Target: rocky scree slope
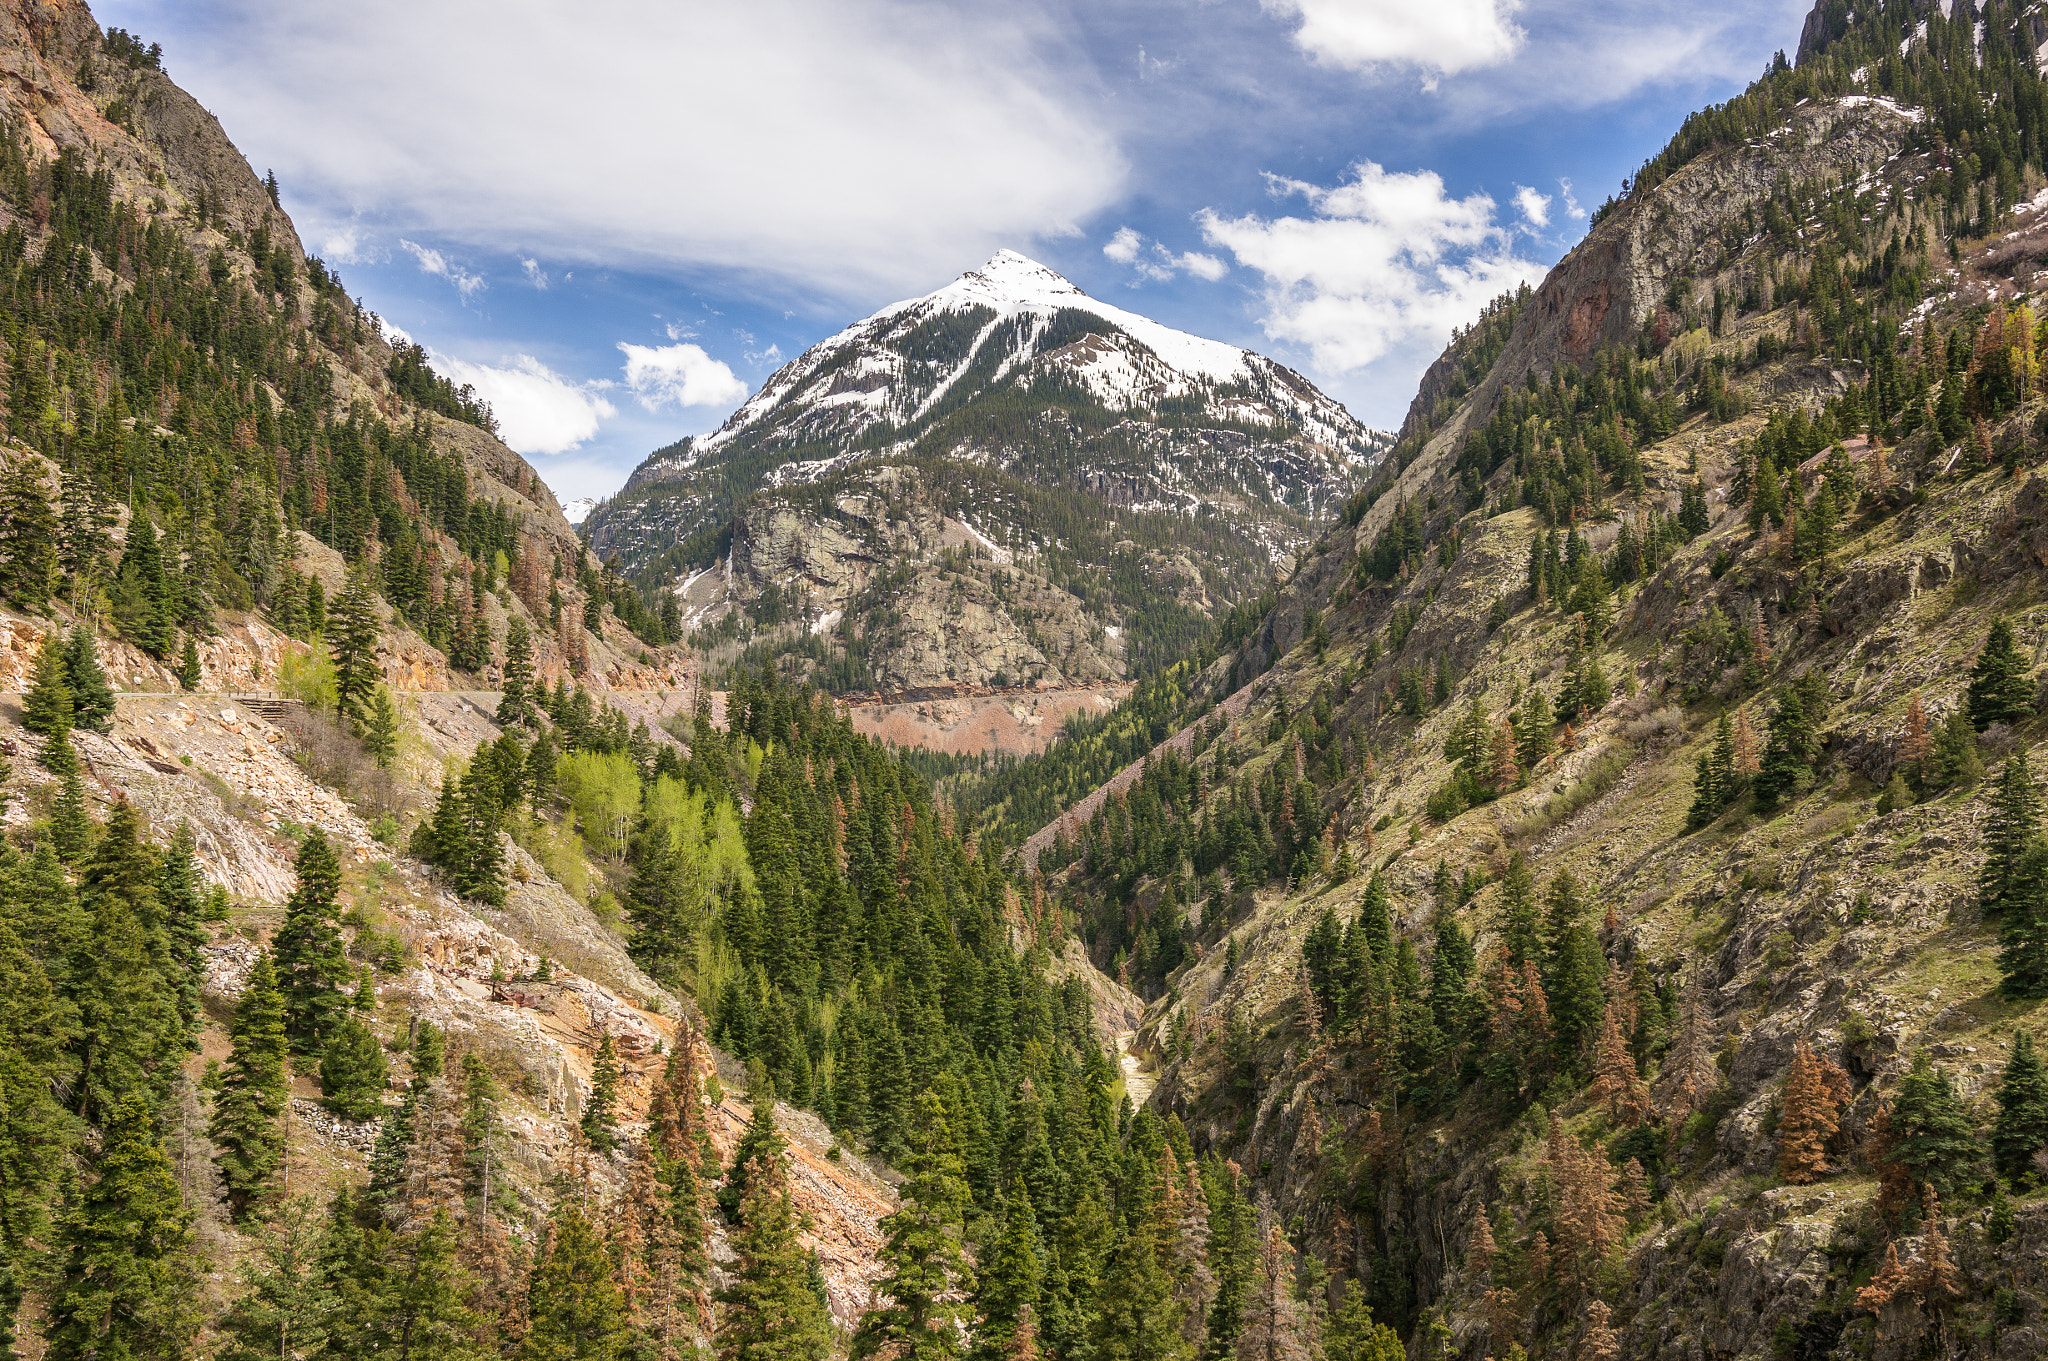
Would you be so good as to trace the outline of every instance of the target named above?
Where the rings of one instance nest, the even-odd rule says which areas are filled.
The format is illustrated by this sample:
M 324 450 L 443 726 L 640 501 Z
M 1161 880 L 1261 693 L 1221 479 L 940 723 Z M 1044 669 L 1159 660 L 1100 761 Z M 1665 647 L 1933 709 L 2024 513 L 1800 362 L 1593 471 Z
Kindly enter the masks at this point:
M 1945 1183 L 1940 1223 L 1959 1285 L 1862 1297 L 1892 1247 L 1910 1265 L 1935 1249 L 1912 1207 L 1879 1209 L 1886 1146 L 1871 1142 L 1917 1059 L 1938 1068 L 1982 1141 L 2016 1031 L 2040 1028 L 2039 1005 L 2001 992 L 1997 924 L 1977 903 L 1988 788 L 1969 772 L 2039 748 L 2041 720 L 1993 725 L 1954 749 L 1955 769 L 1884 798 L 1893 776 L 1914 776 L 1913 714 L 1952 715 L 1995 618 L 2009 617 L 2034 664 L 2048 641 L 2048 477 L 2038 471 L 2040 398 L 1983 399 L 2009 324 L 2034 343 L 2024 300 L 2039 209 L 1977 221 L 1945 201 L 1954 149 L 1928 134 L 1926 109 L 1853 95 L 1809 99 L 1744 143 L 1712 150 L 1619 203 L 1532 296 L 1507 300 L 1444 358 L 1404 432 L 1402 471 L 1318 544 L 1243 657 L 1215 665 L 1209 698 L 1231 703 L 1178 739 L 1188 774 L 1161 753 L 1148 763 L 1158 806 L 1186 808 L 1189 856 L 1131 877 L 1114 844 L 1048 870 L 1047 892 L 1099 913 L 1095 951 L 1151 951 L 1178 933 L 1186 960 L 1144 987 L 1154 998 L 1134 1043 L 1161 1067 L 1153 1103 L 1258 1176 L 1307 1251 L 1348 1277 L 1427 1354 L 1670 1357 L 2027 1356 L 2042 1349 L 2048 1207 L 2025 1179 L 1988 1195 L 1988 1164 Z M 1696 775 L 1726 712 L 1761 749 L 1799 678 L 1826 682 L 1811 765 L 1772 808 L 1750 793 L 1696 816 Z M 1808 1186 L 1779 1176 L 1777 1129 L 1798 1044 L 1843 1072 L 1830 1172 Z M 1319 922 L 1365 922 L 1385 902 L 1390 934 L 1363 1022 L 1316 993 L 1303 969 Z M 1584 942 L 1579 983 L 1539 971 L 1551 1005 L 1539 1045 L 1518 1030 L 1535 986 L 1500 974 L 1518 859 L 1550 939 Z M 1445 751 L 1470 713 L 1516 740 L 1536 689 L 1560 720 L 1510 780 L 1473 789 Z M 1287 818 L 1317 809 L 1304 860 L 1242 875 L 1204 855 L 1203 833 L 1248 806 L 1277 841 Z M 1593 1078 L 1603 1009 L 1648 1019 L 1622 1042 L 1654 1103 L 1644 1117 L 1617 1116 Z M 1751 524 L 1761 457 L 1787 468 L 1801 511 Z M 1554 501 L 1555 466 L 1619 420 L 1630 435 Z M 1613 598 L 1555 564 L 1534 596 L 1529 562 L 1549 543 L 1614 575 Z M 1817 508 L 1832 457 L 1856 485 L 1822 540 L 1795 530 Z M 1648 1173 L 1642 1202 L 1597 1193 L 1632 1157 Z M 1577 695 L 1596 660 L 1608 685 L 1581 713 Z M 1462 976 L 1445 940 L 1475 948 Z M 2007 203 L 2042 187 L 2030 168 Z
M 1047 268 L 1007 250 L 934 294 L 888 307 L 819 344 L 775 374 L 720 430 L 656 453 L 587 521 L 594 546 L 642 581 L 686 584 L 685 623 L 730 637 L 783 627 L 779 649 L 804 650 L 807 635 L 846 669 L 824 673 L 840 689 L 913 689 L 986 681 L 997 669 L 1014 678 L 1073 679 L 1060 657 L 1028 657 L 1001 636 L 1027 630 L 1053 606 L 1023 603 L 991 630 L 966 620 L 959 663 L 991 650 L 1002 660 L 950 678 L 923 640 L 854 629 L 865 579 L 924 565 L 945 546 L 969 561 L 978 585 L 993 586 L 991 563 L 1030 597 L 1052 590 L 1072 598 L 1063 612 L 1140 635 L 1141 644 L 1164 649 L 1209 607 L 1205 595 L 1232 603 L 1262 586 L 1274 562 L 1300 544 L 1377 462 L 1389 443 L 1292 371 L 1250 352 L 1184 334 L 1093 299 Z M 1148 619 L 1161 576 L 1178 580 L 1158 621 Z

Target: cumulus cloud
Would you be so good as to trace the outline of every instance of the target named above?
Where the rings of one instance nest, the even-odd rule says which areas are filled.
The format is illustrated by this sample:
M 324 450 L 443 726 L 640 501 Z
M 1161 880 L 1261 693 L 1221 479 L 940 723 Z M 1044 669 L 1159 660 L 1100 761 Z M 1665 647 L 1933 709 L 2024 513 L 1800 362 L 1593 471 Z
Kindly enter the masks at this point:
M 210 0 L 208 18 L 177 56 L 179 80 L 213 110 L 258 163 L 275 164 L 307 221 L 363 220 L 438 243 L 618 267 L 737 268 L 851 298 L 880 289 L 929 288 L 933 261 L 982 259 L 997 244 L 1060 232 L 1097 214 L 1122 191 L 1128 170 L 1092 67 L 1074 59 L 1073 36 L 1039 8 L 922 0 L 689 0 L 657 7 L 635 0 L 596 0 L 568 7 L 546 0 L 359 0 L 347 5 L 280 5 L 267 0 Z
M 608 383 L 575 383 L 530 355 L 517 355 L 501 366 L 471 363 L 435 353 L 429 355 L 434 368 L 459 385 L 468 384 L 492 407 L 505 443 L 522 454 L 562 454 L 578 447 L 598 434 L 601 423 L 617 415 L 616 408 L 602 395 Z
M 750 389 L 724 362 L 717 360 L 696 344 L 682 343 L 652 348 L 621 341 L 617 348 L 625 355 L 624 380 L 646 410 L 654 411 L 671 404 L 680 407 L 707 406 L 735 406 L 746 398 Z
M 1300 20 L 1294 35 L 1297 45 L 1320 62 L 1345 69 L 1368 70 L 1385 65 L 1413 66 L 1444 75 L 1493 66 L 1513 57 L 1526 35 L 1512 20 L 1521 0 L 1432 0 L 1418 4 L 1411 0 L 1260 0 L 1266 11 Z
M 1435 172 L 1391 172 L 1376 163 L 1362 162 L 1335 188 L 1269 176 L 1275 196 L 1302 199 L 1309 215 L 1225 217 L 1207 209 L 1196 216 L 1205 239 L 1265 278 L 1263 327 L 1270 338 L 1306 348 L 1317 368 L 1327 373 L 1353 372 L 1421 341 L 1439 344 L 1493 297 L 1521 283 L 1542 278 L 1542 267 L 1515 255 L 1512 232 L 1498 221 L 1496 201 L 1481 192 L 1453 199 Z
M 545 291 L 549 283 L 548 275 L 540 267 L 537 260 L 533 258 L 523 258 L 520 262 L 523 271 L 529 283 L 538 290 Z
M 1530 187 L 1517 185 L 1515 196 L 1515 202 L 1522 215 L 1534 228 L 1548 227 L 1551 197 Z
M 1210 282 L 1221 279 L 1228 271 L 1228 266 L 1216 256 L 1193 251 L 1176 254 L 1157 241 L 1153 242 L 1149 251 L 1145 247 L 1146 238 L 1130 226 L 1122 226 L 1103 247 L 1103 254 L 1113 262 L 1134 269 L 1140 281 L 1168 281 L 1183 271 Z
M 449 259 L 440 251 L 426 247 L 401 237 L 399 245 L 415 258 L 420 270 L 424 273 L 446 279 L 457 291 L 466 304 L 475 294 L 488 286 L 484 279 L 467 271 Z

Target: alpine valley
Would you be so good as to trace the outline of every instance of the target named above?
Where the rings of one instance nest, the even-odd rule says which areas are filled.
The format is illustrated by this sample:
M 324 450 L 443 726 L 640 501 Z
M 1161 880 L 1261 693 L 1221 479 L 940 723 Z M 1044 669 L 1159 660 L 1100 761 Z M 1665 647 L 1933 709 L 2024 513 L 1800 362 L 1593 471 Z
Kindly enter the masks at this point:
M 2048 733 L 2048 324 L 2048 20 L 2022 0 L 1819 0 L 1789 60 L 1676 130 L 1540 285 L 1500 297 L 1457 331 L 1389 437 L 1272 361 L 1103 305 L 1016 253 L 845 329 L 781 370 L 717 432 L 663 449 L 575 524 L 478 398 L 375 324 L 153 47 L 68 0 L 0 0 L 0 754 L 0 1357 L 56 1361 L 643 1361 L 865 1358 L 1097 1361 L 2016 1361 L 2048 1354 L 2048 842 L 2035 766 Z

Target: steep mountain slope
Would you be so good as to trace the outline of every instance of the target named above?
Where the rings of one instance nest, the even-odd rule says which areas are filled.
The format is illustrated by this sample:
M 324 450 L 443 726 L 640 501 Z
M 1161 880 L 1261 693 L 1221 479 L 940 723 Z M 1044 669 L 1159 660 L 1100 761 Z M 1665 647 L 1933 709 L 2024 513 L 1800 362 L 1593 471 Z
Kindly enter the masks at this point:
M 1500 300 L 1426 376 L 1389 471 L 1318 544 L 1242 650 L 1138 695 L 1130 723 L 1101 729 L 1104 750 L 1171 740 L 1025 846 L 1048 900 L 1083 923 L 1094 957 L 1152 1000 L 1134 1043 L 1159 1079 L 1152 1106 L 1255 1177 L 1293 1236 L 1428 1356 L 2010 1357 L 2042 1350 L 2047 1214 L 2035 1168 L 2048 1139 L 2016 1037 L 2043 1021 L 2024 943 L 2048 921 L 2038 897 L 1981 879 L 2042 761 L 2037 689 L 2048 574 L 2039 316 L 2027 307 L 2048 232 L 2038 138 L 2048 123 L 2033 14 L 2015 5 L 1819 5 L 1799 62 L 1691 121 L 1538 290 Z M 1086 759 L 1060 750 L 959 797 L 1005 828 Z
M 1040 681 L 1053 686 L 1121 674 L 1130 660 L 1113 640 L 1125 633 L 1139 652 L 1171 650 L 1215 608 L 1258 593 L 1274 563 L 1302 542 L 1376 463 L 1388 444 L 1298 375 L 1258 355 L 1181 333 L 1091 298 L 1045 267 L 1007 250 L 933 294 L 886 308 L 814 347 L 781 370 L 718 431 L 656 453 L 587 522 L 593 546 L 644 583 L 684 583 L 681 626 L 735 640 L 742 627 L 761 634 L 765 649 L 809 654 L 835 689 L 899 692 Z M 967 612 L 895 592 L 943 556 L 985 608 Z

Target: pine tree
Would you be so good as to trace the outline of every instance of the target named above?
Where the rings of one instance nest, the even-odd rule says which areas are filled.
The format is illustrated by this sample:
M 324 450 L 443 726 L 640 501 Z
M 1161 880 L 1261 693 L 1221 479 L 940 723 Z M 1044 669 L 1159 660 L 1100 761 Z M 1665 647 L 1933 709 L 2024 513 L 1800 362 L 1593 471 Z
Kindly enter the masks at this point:
M 1174 1299 L 1171 1280 L 1161 1264 L 1157 1234 L 1147 1219 L 1141 1218 L 1125 1224 L 1107 1260 L 1095 1298 L 1096 1316 L 1091 1333 L 1095 1355 L 1105 1361 L 1187 1361 L 1195 1354 L 1182 1332 L 1179 1302 Z M 1250 1293 L 1256 1288 L 1258 1264 L 1255 1249 L 1246 1263 L 1240 1318 L 1251 1319 Z
M 40 613 L 50 596 L 57 567 L 58 523 L 42 484 L 41 461 L 33 457 L 18 457 L 0 481 L 0 596 L 28 613 Z
M 104 1358 L 149 1358 L 153 1361 L 176 1361 L 189 1355 L 198 1329 L 199 1284 L 192 1272 L 191 1214 L 183 1207 L 173 1166 L 156 1139 L 144 1093 L 133 1090 L 110 1109 L 90 1184 L 75 1192 L 60 1225 L 57 1247 L 57 1278 L 52 1292 L 47 1333 L 51 1361 L 100 1361 Z
M 1577 1361 L 1620 1361 L 1621 1353 L 1619 1343 L 1610 1324 L 1611 1311 L 1603 1301 L 1595 1299 L 1588 1302 L 1586 1308 L 1586 1331 L 1577 1354 Z
M 287 1030 L 295 1055 L 322 1055 L 350 1002 L 342 987 L 355 977 L 345 954 L 334 911 L 341 880 L 340 864 L 324 833 L 316 828 L 307 833 L 296 854 L 297 887 L 286 905 L 285 921 L 274 939 L 272 947 L 286 1006 Z
M 53 749 L 60 754 L 59 763 L 63 768 L 59 790 L 53 805 L 51 824 L 52 849 L 65 864 L 75 864 L 90 850 L 93 836 L 93 824 L 77 762 L 67 740 L 59 740 L 46 749 L 46 754 Z
M 607 1152 L 617 1145 L 617 1137 L 612 1126 L 616 1117 L 617 1093 L 620 1072 L 615 1049 L 609 1032 L 601 1035 L 594 1059 L 591 1095 L 585 1104 L 580 1123 L 583 1134 L 593 1148 Z
M 1908 1276 L 1908 1288 L 1916 1290 L 1938 1307 L 1944 1299 L 1962 1294 L 1961 1284 L 1948 1250 L 1948 1240 L 1941 1224 L 1941 1208 L 1939 1199 L 1931 1186 L 1922 1189 L 1922 1243 Z
M 365 749 L 380 768 L 388 769 L 396 754 L 399 723 L 397 711 L 388 688 L 378 683 L 373 691 L 366 720 L 362 727 L 361 736 Z
M 1248 1299 L 1244 1327 L 1237 1340 L 1238 1361 L 1307 1361 L 1310 1356 L 1310 1327 L 1299 1302 L 1294 1298 L 1295 1255 L 1277 1223 L 1267 1215 Z
M 2012 878 L 2028 842 L 2038 833 L 2039 795 L 2032 781 L 2024 747 L 2009 757 L 1989 800 L 1990 808 L 1982 829 L 1985 860 L 1978 878 L 1979 907 L 1989 916 L 2004 910 Z
M 515 617 L 508 628 L 505 660 L 501 682 L 502 696 L 494 720 L 502 727 L 521 726 L 531 728 L 537 723 L 536 707 L 531 692 L 533 677 L 533 652 L 531 631 L 523 618 Z
M 1522 851 L 1512 853 L 1501 883 L 1499 913 L 1501 937 L 1511 963 L 1518 966 L 1526 960 L 1542 958 L 1542 943 L 1537 904 L 1532 878 Z
M 1977 1184 L 1984 1155 L 1975 1135 L 1974 1125 L 1946 1076 L 1933 1068 L 1926 1053 L 1922 1050 L 1900 1082 L 1891 1105 L 1890 1126 L 1892 1141 L 1887 1160 L 1898 1164 L 1917 1185 L 1928 1186 L 1952 1196 Z
M 2018 1189 L 2034 1177 L 2034 1156 L 2048 1144 L 2048 1071 L 2036 1051 L 2030 1031 L 2017 1031 L 1997 1095 L 2000 1110 L 1991 1135 L 1991 1149 L 1996 1169 Z
M 516 1353 L 517 1361 L 619 1361 L 629 1355 L 632 1333 L 613 1273 L 613 1263 L 595 1229 L 576 1206 L 558 1206 L 547 1243 L 534 1265 L 527 1294 L 527 1330 Z
M 1345 1291 L 1338 1307 L 1332 1314 L 1324 1341 L 1323 1353 L 1327 1361 L 1406 1361 L 1406 1350 L 1394 1330 L 1375 1320 L 1362 1283 L 1353 1281 Z
M 1603 1014 L 1601 1034 L 1597 1044 L 1594 1095 L 1607 1104 L 1611 1119 L 1618 1125 L 1631 1127 L 1641 1124 L 1649 1112 L 1649 1093 L 1638 1075 L 1613 1005 L 1609 1003 Z
M 1898 763 L 1908 774 L 1908 778 L 1916 785 L 1924 784 L 1927 764 L 1932 752 L 1929 724 L 1917 689 L 1911 694 L 1900 741 Z
M 195 638 L 189 632 L 185 637 L 177 675 L 181 688 L 189 692 L 197 690 L 204 680 Z
M 65 644 L 65 673 L 72 706 L 72 726 L 103 735 L 110 732 L 115 706 L 112 691 L 97 657 L 95 641 L 90 629 L 80 626 L 72 630 Z
M 730 1286 L 717 1293 L 724 1311 L 714 1341 L 720 1361 L 824 1361 L 831 1347 L 830 1318 L 824 1304 L 807 1280 L 809 1256 L 797 1241 L 797 1217 L 788 1190 L 782 1142 L 769 1121 L 770 1146 L 746 1166 L 746 1189 L 731 1242 L 737 1261 Z
M 2037 836 L 2028 841 L 2006 882 L 1999 924 L 1999 950 L 1997 959 L 2003 995 L 2015 999 L 2036 999 L 2048 997 L 2048 838 Z
M 66 743 L 74 722 L 74 707 L 66 663 L 64 639 L 53 629 L 44 638 L 35 661 L 29 688 L 23 698 L 22 727 L 45 738 L 41 761 L 45 768 L 62 774 L 62 757 L 54 750 L 62 746 L 64 755 L 70 754 Z
M 1795 1056 L 1782 1098 L 1782 1110 L 1777 1132 L 1779 1175 L 1793 1184 L 1807 1184 L 1831 1171 L 1826 1159 L 1826 1147 L 1837 1131 L 1836 1103 L 1823 1078 L 1819 1062 L 1804 1039 L 1795 1046 Z
M 2031 661 L 2018 649 L 2010 621 L 2002 617 L 1994 621 L 1974 667 L 1969 685 L 1967 706 L 1971 722 L 1978 732 L 1995 723 L 2016 723 L 2033 716 L 2035 691 L 2031 678 Z
M 367 719 L 370 699 L 377 681 L 376 651 L 381 625 L 366 572 L 359 568 L 351 571 L 341 595 L 337 597 L 329 614 L 328 643 L 336 678 L 337 710 L 346 721 L 359 725 Z
M 319 1265 L 319 1253 L 324 1237 L 324 1216 L 311 1197 L 295 1197 L 253 1228 L 254 1249 L 237 1268 L 242 1291 L 221 1321 L 220 1330 L 227 1342 L 221 1361 L 277 1361 L 281 1358 L 320 1356 L 337 1298 Z
M 389 1072 L 382 1045 L 364 1022 L 351 1012 L 334 1028 L 319 1066 L 324 1106 L 346 1119 L 360 1121 L 382 1115 Z
M 1039 1299 L 1042 1276 L 1038 1238 L 1028 1187 L 1014 1186 L 1004 1206 L 1004 1232 L 979 1270 L 975 1298 L 977 1360 L 989 1361 L 1006 1356 Z
M 282 1117 L 288 1097 L 284 1004 L 270 952 L 260 953 L 237 1005 L 231 1031 L 231 1050 L 208 1127 L 234 1219 L 245 1222 L 286 1155 Z
M 959 1354 L 960 1322 L 967 1310 L 962 1299 L 973 1291 L 973 1276 L 962 1241 L 964 1216 L 971 1203 L 960 1160 L 952 1148 L 945 1106 L 937 1094 L 927 1089 L 917 1100 L 902 1207 L 880 1224 L 887 1237 L 877 1257 L 889 1270 L 877 1287 L 889 1302 L 863 1316 L 848 1354 L 856 1361 L 880 1355 L 910 1361 L 939 1361 Z

